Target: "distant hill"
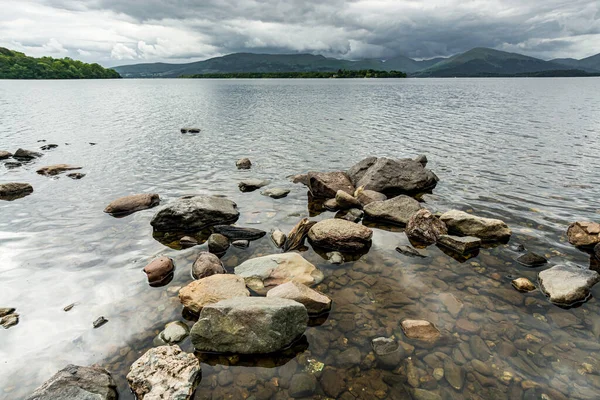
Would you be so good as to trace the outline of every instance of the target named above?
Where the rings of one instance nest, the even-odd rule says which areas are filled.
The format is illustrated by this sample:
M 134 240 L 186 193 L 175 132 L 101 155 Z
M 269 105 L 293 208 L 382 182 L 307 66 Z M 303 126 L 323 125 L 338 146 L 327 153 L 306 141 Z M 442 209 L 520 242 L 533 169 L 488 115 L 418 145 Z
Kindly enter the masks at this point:
M 111 69 L 106 69 L 98 64 L 89 64 L 67 58 L 57 59 L 50 57 L 37 58 L 26 56 L 25 54 L 0 47 L 0 79 L 99 79 L 120 78 L 120 75 L 115 71 Z
M 550 60 L 551 62 L 562 65 L 583 70 L 589 72 L 600 72 L 600 54 L 596 54 L 596 55 L 579 60 L 571 58 L 566 58 Z

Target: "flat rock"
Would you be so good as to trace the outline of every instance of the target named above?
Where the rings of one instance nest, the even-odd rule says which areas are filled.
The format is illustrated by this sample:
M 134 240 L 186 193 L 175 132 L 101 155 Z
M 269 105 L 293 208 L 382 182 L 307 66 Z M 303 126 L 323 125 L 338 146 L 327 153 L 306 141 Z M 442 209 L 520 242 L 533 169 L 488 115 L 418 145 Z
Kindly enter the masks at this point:
M 308 186 L 310 191 L 315 198 L 319 198 L 330 199 L 335 198 L 337 191 L 341 190 L 351 195 L 353 194 L 355 189 L 346 173 L 342 172 L 308 172 Z
M 450 235 L 440 235 L 437 242 L 438 244 L 448 248 L 460 254 L 471 252 L 479 249 L 482 244 L 482 240 L 476 237 L 470 236 L 466 236 L 462 237 Z
M 159 284 L 169 278 L 173 273 L 175 267 L 172 259 L 163 256 L 156 259 L 152 261 L 144 267 L 143 271 L 147 275 L 148 281 L 151 285 L 155 285 Z
M 166 324 L 165 329 L 161 331 L 155 340 L 155 344 L 158 343 L 158 345 L 173 344 L 179 343 L 185 339 L 189 334 L 189 328 L 184 322 L 178 321 L 174 321 Z
M 236 167 L 239 169 L 250 169 L 252 165 L 251 160 L 248 158 L 243 158 L 236 161 Z
M 28 195 L 33 192 L 33 188 L 30 184 L 26 183 L 18 183 L 14 182 L 12 183 L 8 183 L 0 184 L 0 200 L 6 200 L 11 201 Z
M 379 366 L 385 369 L 394 369 L 399 366 L 401 361 L 406 357 L 406 351 L 395 339 L 382 337 L 379 337 L 372 340 L 371 344 L 374 353 L 378 361 Z
M 579 247 L 586 247 L 593 246 L 600 243 L 600 223 L 580 221 L 571 224 L 568 229 L 567 234 L 569 242 L 573 245 Z
M 67 171 L 76 170 L 82 169 L 82 167 L 66 164 L 57 164 L 38 169 L 36 172 L 41 175 L 46 176 L 54 176 L 63 173 Z
M 453 362 L 450 357 L 444 358 L 444 375 L 447 381 L 453 388 L 457 390 L 461 390 L 464 384 L 466 373 L 464 369 Z
M 105 208 L 104 212 L 113 215 L 118 215 L 129 214 L 138 211 L 151 208 L 159 204 L 160 200 L 159 195 L 154 193 L 146 193 L 142 194 L 138 194 L 126 196 L 117 199 L 112 202 Z
M 378 201 L 370 203 L 364 207 L 365 216 L 370 219 L 403 226 L 407 224 L 412 215 L 421 209 L 419 202 L 411 197 L 402 195 L 383 201 Z
M 264 295 L 271 289 L 281 284 L 292 281 L 310 286 L 320 283 L 324 278 L 323 273 L 297 253 L 285 253 L 264 256 L 251 259 L 244 262 L 235 268 L 235 274 L 244 279 L 247 287 L 259 294 Z
M 247 179 L 240 182 L 239 182 L 238 186 L 241 192 L 251 192 L 263 187 L 269 184 L 270 182 L 269 180 L 253 179 Z
M 239 212 L 236 203 L 230 200 L 221 197 L 207 196 L 188 196 L 179 199 L 161 208 L 152 219 L 151 224 L 156 231 L 161 232 L 197 232 L 209 226 L 222 224 L 233 223 L 239 218 Z
M 316 379 L 313 375 L 306 373 L 298 373 L 294 374 L 290 382 L 289 393 L 292 398 L 304 398 L 309 397 L 315 392 L 316 388 Z
M 179 241 L 180 246 L 183 248 L 188 248 L 193 247 L 199 244 L 198 240 L 195 237 L 191 236 L 183 236 Z
M 250 244 L 250 241 L 248 240 L 236 240 L 231 242 L 232 246 L 236 247 L 237 248 L 248 248 Z
M 265 236 L 266 232 L 262 230 L 254 228 L 250 228 L 234 226 L 230 225 L 217 225 L 212 228 L 212 232 L 218 233 L 226 237 L 231 240 L 256 240 L 261 238 Z
M 523 265 L 530 267 L 536 267 L 541 266 L 547 263 L 548 261 L 546 258 L 540 255 L 531 252 L 527 252 L 516 259 L 516 261 Z
M 512 233 L 509 227 L 502 221 L 498 219 L 485 218 L 472 215 L 462 211 L 456 210 L 451 210 L 441 215 L 440 219 L 446 224 L 450 233 L 454 233 L 463 236 L 472 236 L 477 237 L 487 242 L 502 241 L 507 241 L 510 237 Z
M 403 246 L 397 246 L 395 250 L 401 254 L 410 257 L 426 258 L 426 255 L 423 254 L 416 249 L 410 246 L 406 246 L 402 245 Z
M 189 127 L 185 127 L 180 129 L 181 133 L 200 133 L 201 129 L 199 128 Z
M 11 158 L 13 155 L 13 154 L 7 151 L 0 151 L 0 160 L 3 160 Z
M 271 238 L 273 242 L 278 248 L 282 248 L 286 241 L 287 237 L 282 231 L 278 229 L 274 229 L 271 233 Z
M 439 338 L 441 334 L 434 324 L 428 321 L 424 320 L 418 320 L 406 319 L 401 322 L 401 327 L 404 333 L 408 338 L 412 339 L 416 339 L 426 341 L 434 341 Z
M 491 352 L 488 346 L 485 342 L 480 336 L 472 335 L 469 341 L 469 348 L 472 354 L 478 359 L 484 362 L 488 360 L 491 355 Z
M 0 309 L 0 318 L 13 313 L 17 310 L 16 309 L 11 307 L 3 307 L 1 308 Z
M 217 274 L 225 274 L 226 272 L 225 268 L 220 260 L 216 255 L 209 252 L 200 252 L 198 256 L 194 262 L 192 268 L 192 276 L 196 279 L 200 279 L 208 277 Z
M 361 203 L 352 195 L 342 190 L 338 190 L 336 193 L 335 198 L 337 204 L 339 208 L 343 210 L 353 208 L 362 208 Z
M 421 209 L 411 215 L 407 223 L 405 233 L 408 238 L 419 243 L 430 244 L 436 243 L 441 235 L 447 235 L 448 231 L 445 223 L 435 216 L 428 210 Z
M 383 201 L 387 200 L 387 196 L 382 193 L 377 192 L 370 190 L 366 190 L 362 187 L 358 187 L 354 195 L 363 207 L 373 202 L 378 201 Z
M 270 197 L 276 199 L 280 199 L 285 197 L 290 193 L 290 189 L 278 188 L 271 188 L 261 192 L 262 195 Z
M 217 254 L 221 255 L 227 251 L 230 245 L 230 241 L 229 238 L 219 233 L 214 233 L 209 236 L 207 242 L 208 248 L 210 253 Z
M 301 304 L 295 301 L 281 298 L 255 297 L 235 298 L 209 305 L 203 308 L 199 319 L 194 325 L 191 331 L 191 339 L 194 346 L 198 351 L 208 351 L 247 354 L 271 353 L 282 349 L 290 345 L 294 340 L 302 335 L 307 327 L 308 317 L 306 308 Z
M 46 151 L 54 149 L 58 147 L 58 144 L 48 144 L 40 147 L 41 150 Z
M 314 246 L 325 249 L 332 250 L 352 252 L 357 252 L 370 247 L 373 231 L 365 226 L 341 219 L 327 219 L 316 223 L 308 232 L 308 237 L 310 241 Z
M 517 290 L 521 292 L 528 292 L 532 291 L 536 289 L 535 285 L 528 279 L 523 277 L 521 277 L 511 281 L 512 286 Z
M 118 396 L 117 387 L 113 379 L 110 374 L 106 369 L 98 367 L 88 367 L 72 365 L 68 365 L 53 376 L 33 392 L 26 400 L 117 400 Z
M 282 284 L 273 288 L 267 292 L 267 297 L 290 299 L 299 302 L 305 306 L 309 314 L 320 314 L 330 310 L 331 308 L 331 300 L 329 297 L 298 282 L 291 281 Z
M 556 304 L 568 306 L 578 302 L 584 301 L 590 296 L 590 290 L 600 279 L 598 272 L 573 266 L 561 265 L 557 265 L 539 273 L 538 277 L 542 291 L 549 297 L 550 301 Z
M 13 158 L 20 160 L 26 161 L 41 157 L 44 154 L 20 148 L 13 154 Z
M 150 349 L 141 357 L 133 363 L 127 376 L 127 380 L 137 399 L 141 400 L 145 398 L 149 400 L 158 399 L 173 399 L 186 400 L 190 399 L 200 377 L 201 368 L 199 360 L 192 354 L 184 352 L 176 345 L 162 346 Z
M 220 301 L 237 297 L 247 297 L 251 294 L 246 288 L 243 278 L 236 275 L 228 274 L 215 274 L 202 279 L 196 280 L 184 287 L 179 292 L 179 299 L 184 306 L 192 312 L 197 314 L 207 305 L 216 303 Z
M 15 169 L 21 167 L 23 164 L 21 162 L 15 161 L 8 161 L 3 164 L 7 169 Z
M 388 196 L 402 194 L 415 194 L 432 190 L 437 185 L 438 179 L 436 175 L 431 171 L 423 167 L 420 162 L 410 159 L 405 159 L 375 158 L 371 157 L 360 162 L 349 170 L 348 174 L 356 187 L 362 187 L 366 190 L 371 190 L 382 193 Z
M 451 314 L 453 318 L 457 318 L 465 305 L 459 300 L 451 293 L 442 293 L 438 296 L 441 302 L 445 307 L 447 311 Z

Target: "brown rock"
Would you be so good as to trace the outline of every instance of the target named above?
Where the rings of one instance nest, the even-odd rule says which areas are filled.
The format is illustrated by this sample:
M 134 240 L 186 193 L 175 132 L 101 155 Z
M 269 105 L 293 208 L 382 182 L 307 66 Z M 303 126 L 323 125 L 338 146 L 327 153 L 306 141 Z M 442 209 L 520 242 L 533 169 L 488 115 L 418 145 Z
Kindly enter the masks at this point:
M 150 262 L 143 270 L 147 276 L 149 284 L 156 284 L 160 283 L 166 279 L 172 274 L 174 269 L 174 265 L 172 259 L 165 257 L 160 257 Z
M 535 285 L 528 279 L 523 277 L 521 277 L 516 279 L 511 282 L 514 288 L 519 291 L 522 292 L 528 292 L 532 291 L 536 289 Z
M 575 222 L 570 225 L 567 232 L 568 239 L 571 244 L 578 247 L 584 247 L 593 246 L 600 242 L 600 224 L 593 222 Z
M 75 166 L 67 164 L 56 164 L 58 165 L 54 165 L 41 168 L 36 171 L 38 174 L 46 176 L 54 176 L 70 170 L 78 170 L 83 168 L 81 167 Z
M 335 200 L 340 209 L 361 208 L 363 207 L 358 200 L 352 195 L 342 190 L 338 190 L 335 197 Z
M 194 313 L 199 313 L 205 305 L 217 303 L 222 300 L 238 297 L 246 297 L 250 295 L 247 289 L 243 278 L 236 275 L 228 274 L 217 274 L 199 280 L 193 281 L 179 291 L 179 299 L 184 306 Z
M 480 331 L 480 327 L 475 323 L 464 318 L 460 318 L 462 319 L 458 319 L 455 326 L 458 332 L 470 334 L 475 334 L 479 332 Z
M 323 207 L 327 210 L 332 212 L 336 211 L 340 208 L 335 198 L 334 198 L 326 200 L 323 204 Z
M 308 172 L 309 184 L 309 189 L 314 197 L 330 199 L 335 197 L 338 190 L 341 190 L 352 195 L 354 192 L 354 188 L 347 174 L 343 172 Z
M 376 201 L 382 201 L 387 200 L 387 196 L 381 193 L 371 190 L 364 190 L 364 187 L 360 187 L 355 191 L 354 195 L 359 202 L 363 206 L 367 206 L 366 205 Z
M 320 314 L 331 309 L 331 299 L 325 295 L 319 292 L 309 288 L 305 285 L 294 281 L 291 281 L 275 287 L 267 292 L 267 297 L 284 298 L 297 301 L 305 306 L 309 314 Z
M 441 235 L 446 235 L 448 231 L 445 223 L 433 215 L 429 210 L 421 209 L 412 215 L 408 221 L 405 233 L 409 239 L 426 244 L 432 244 L 436 242 Z
M 212 233 L 208 239 L 207 243 L 209 252 L 221 255 L 227 251 L 230 246 L 229 238 L 219 233 Z
M 33 192 L 33 188 L 30 184 L 26 183 L 5 183 L 0 185 L 0 200 L 14 200 L 25 196 Z
M 462 211 L 454 210 L 450 210 L 443 214 L 440 218 L 446 225 L 450 233 L 457 233 L 462 236 L 474 236 L 488 242 L 501 241 L 507 241 L 510 237 L 512 233 L 506 223 L 498 219 L 485 218 L 476 216 Z
M 312 227 L 308 233 L 308 237 L 310 241 L 314 246 L 326 249 L 351 252 L 355 251 L 359 251 L 369 247 L 371 243 L 373 231 L 365 226 L 341 219 L 328 219 L 319 222 Z
M 403 226 L 407 224 L 410 218 L 413 214 L 421 209 L 419 202 L 411 197 L 405 195 L 401 195 L 384 201 L 372 202 L 364 207 L 365 215 L 370 219 Z
M 0 151 L 0 160 L 4 160 L 12 157 L 13 155 L 13 154 L 7 151 Z
M 345 390 L 346 384 L 343 375 L 334 369 L 327 368 L 323 373 L 320 378 L 320 385 L 326 395 L 330 396 L 333 398 L 338 398 L 341 393 Z
M 441 334 L 439 330 L 431 322 L 423 320 L 416 320 L 406 319 L 401 322 L 401 326 L 404 333 L 407 337 L 413 339 L 417 339 L 427 341 L 433 341 L 439 338 Z
M 220 260 L 217 256 L 211 253 L 207 252 L 201 252 L 193 264 L 192 269 L 192 276 L 196 279 L 200 279 L 217 274 L 225 274 L 226 270 Z
M 139 194 L 122 197 L 113 201 L 105 208 L 104 212 L 110 214 L 114 215 L 127 214 L 142 210 L 151 208 L 159 204 L 160 199 L 158 194 L 147 193 L 145 194 Z
M 236 167 L 239 169 L 250 169 L 252 165 L 250 159 L 246 158 L 242 158 L 236 162 Z
M 459 315 L 464 305 L 461 301 L 456 298 L 453 294 L 449 293 L 440 293 L 439 298 L 442 303 L 450 314 L 455 318 Z

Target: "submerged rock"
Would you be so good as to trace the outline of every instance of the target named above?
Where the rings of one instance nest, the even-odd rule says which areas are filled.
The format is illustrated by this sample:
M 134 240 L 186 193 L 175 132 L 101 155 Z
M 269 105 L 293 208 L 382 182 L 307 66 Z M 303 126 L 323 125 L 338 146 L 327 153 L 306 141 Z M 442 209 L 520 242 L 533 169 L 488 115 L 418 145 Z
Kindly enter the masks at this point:
M 416 249 L 410 246 L 406 246 L 402 245 L 403 246 L 397 246 L 395 250 L 400 253 L 404 255 L 409 257 L 413 257 L 426 258 L 427 256 L 423 254 Z
M 397 341 L 391 338 L 379 337 L 372 340 L 371 344 L 376 357 L 380 366 L 386 369 L 395 369 L 406 356 L 406 352 L 403 347 L 398 344 Z
M 83 173 L 70 173 L 66 176 L 74 180 L 79 180 L 85 177 L 87 175 Z
M 108 322 L 108 321 L 105 317 L 101 316 L 100 315 L 93 323 L 93 325 L 94 329 L 98 328 L 102 326 Z
M 352 208 L 344 211 L 338 211 L 335 216 L 335 218 L 340 219 L 341 219 L 355 223 L 357 223 L 363 218 L 364 214 L 365 213 L 361 210 L 356 208 Z
M 441 235 L 438 239 L 437 243 L 454 251 L 460 254 L 477 251 L 482 245 L 482 240 L 476 237 L 470 236 L 466 236 L 462 237 L 450 235 Z
M 278 248 L 282 248 L 285 243 L 287 238 L 285 234 L 280 230 L 278 229 L 274 229 L 271 234 L 271 238 L 273 242 Z
M 283 253 L 264 256 L 251 259 L 244 262 L 235 268 L 235 274 L 243 278 L 247 286 L 258 294 L 265 295 L 268 291 L 274 287 L 287 282 L 293 281 L 307 285 L 315 285 L 321 282 L 324 278 L 323 273 L 297 253 Z
M 538 277 L 542 291 L 549 297 L 550 301 L 556 304 L 568 306 L 585 300 L 589 297 L 591 288 L 600 281 L 600 275 L 598 272 L 573 266 L 561 265 L 557 265 L 539 273 Z
M 82 169 L 82 167 L 66 164 L 57 164 L 38 169 L 36 172 L 41 175 L 46 176 L 55 176 L 64 172 L 73 170 L 77 170 Z
M 227 251 L 230 245 L 229 238 L 219 233 L 214 233 L 209 236 L 207 242 L 208 248 L 210 253 L 221 255 Z
M 327 219 L 317 223 L 309 230 L 308 237 L 312 245 L 320 248 L 334 250 L 352 252 L 357 252 L 370 247 L 373 231 L 365 226 L 340 219 Z
M 271 188 L 261 192 L 262 195 L 270 197 L 274 199 L 280 199 L 285 197 L 290 193 L 290 189 L 276 188 Z
M 44 154 L 20 148 L 13 154 L 13 158 L 20 160 L 26 161 L 41 157 Z
M 236 240 L 231 242 L 232 245 L 237 248 L 248 248 L 250 244 L 250 241 L 248 240 Z
M 474 236 L 488 242 L 499 241 L 507 241 L 510 237 L 512 232 L 508 226 L 502 221 L 498 219 L 493 219 L 480 217 L 457 210 L 450 210 L 442 215 L 440 219 L 447 224 L 448 230 L 452 233 L 457 233 L 462 236 Z
M 250 169 L 252 165 L 252 164 L 249 158 L 243 158 L 236 161 L 236 167 L 239 169 Z
M 33 394 L 26 399 L 29 400 L 117 400 L 118 396 L 117 387 L 109 372 L 103 368 L 97 367 L 87 367 L 72 365 L 68 365 L 57 373 L 35 390 Z
M 256 240 L 261 238 L 267 235 L 265 231 L 259 229 L 242 227 L 227 225 L 217 225 L 212 228 L 213 232 L 220 234 L 226 237 L 231 240 Z
M 217 274 L 225 274 L 226 271 L 222 263 L 219 258 L 215 255 L 211 253 L 207 252 L 201 252 L 196 259 L 193 264 L 192 269 L 192 276 L 196 279 L 200 279 Z
M 179 199 L 165 206 L 158 211 L 152 219 L 151 224 L 157 232 L 197 232 L 209 226 L 221 224 L 234 223 L 239 217 L 239 212 L 236 203 L 230 200 L 221 197 L 207 196 L 188 196 Z
M 463 367 L 459 366 L 452 361 L 450 357 L 446 357 L 444 361 L 444 375 L 447 381 L 453 388 L 457 390 L 461 390 L 464 384 L 466 373 Z
M 147 275 L 148 281 L 150 285 L 158 285 L 171 277 L 173 273 L 175 267 L 174 266 L 173 260 L 168 257 L 159 257 L 148 264 L 144 267 L 143 272 Z
M 56 144 L 48 144 L 40 147 L 41 150 L 45 151 L 54 149 L 58 147 L 58 145 Z
M 13 161 L 15 162 L 10 161 L 12 162 L 5 162 L 3 165 L 8 169 L 13 169 L 21 167 L 23 164 L 20 162 Z
M 319 314 L 331 310 L 331 299 L 327 296 L 310 288 L 303 284 L 292 281 L 280 285 L 273 288 L 267 292 L 267 298 L 282 298 L 297 301 L 305 306 L 309 314 Z
M 365 216 L 373 220 L 404 226 L 407 224 L 412 215 L 421 209 L 419 202 L 411 197 L 403 195 L 401 195 L 388 200 L 372 202 L 364 207 Z
M 436 217 L 428 210 L 424 209 L 420 209 L 409 218 L 405 232 L 406 236 L 410 239 L 425 244 L 432 244 L 438 241 L 439 237 L 448 233 L 445 223 Z
M 307 326 L 308 316 L 306 308 L 301 304 L 295 301 L 281 298 L 250 297 L 226 300 L 204 307 L 198 320 L 191 330 L 191 339 L 195 348 L 200 351 L 208 351 L 247 354 L 273 353 L 286 347 L 303 334 Z
M 306 373 L 298 373 L 294 374 L 290 382 L 289 395 L 293 398 L 304 398 L 312 396 L 316 390 L 316 379 L 313 375 Z
M 308 186 L 310 191 L 315 198 L 319 198 L 330 199 L 335 198 L 337 191 L 341 190 L 351 195 L 354 193 L 354 187 L 348 176 L 343 172 L 308 172 Z
M 545 264 L 549 261 L 544 257 L 539 255 L 531 252 L 527 252 L 527 253 L 520 256 L 516 259 L 516 261 L 523 265 L 530 267 L 537 267 Z
M 599 260 L 600 260 L 600 243 L 596 245 L 593 250 L 594 252 L 595 257 Z
M 199 128 L 187 127 L 183 127 L 185 128 L 181 128 L 181 133 L 185 134 L 186 133 L 200 133 L 201 129 Z
M 439 338 L 441 334 L 434 324 L 428 321 L 424 320 L 418 320 L 406 319 L 401 322 L 401 327 L 404 333 L 407 337 L 411 339 L 415 339 L 427 341 L 433 341 Z
M 162 346 L 150 349 L 141 357 L 133 363 L 127 376 L 127 381 L 138 400 L 149 399 L 170 399 L 189 400 L 200 378 L 201 367 L 199 361 L 193 354 L 184 352 L 176 345 L 171 346 Z
M 11 158 L 13 155 L 13 154 L 7 151 L 0 151 L 0 160 L 3 160 Z
M 6 200 L 10 201 L 27 196 L 33 192 L 33 188 L 30 184 L 26 183 L 5 183 L 0 185 L 0 200 Z
M 154 193 L 147 193 L 143 194 L 138 194 L 126 196 L 117 199 L 112 202 L 105 208 L 104 212 L 113 215 L 120 215 L 129 214 L 138 211 L 151 208 L 159 204 L 160 200 L 159 195 Z
M 270 182 L 269 180 L 253 179 L 242 180 L 238 185 L 240 191 L 245 192 L 251 192 L 263 187 L 269 184 Z
M 326 256 L 328 260 L 331 264 L 338 265 L 343 263 L 344 261 L 344 257 L 342 253 L 335 251 L 334 252 L 330 252 L 326 253 Z
M 370 190 L 366 190 L 362 187 L 360 187 L 356 190 L 354 195 L 363 207 L 373 202 L 378 201 L 383 201 L 387 200 L 387 196 L 381 193 Z
M 578 247 L 584 247 L 593 246 L 600 243 L 600 224 L 593 222 L 575 222 L 570 225 L 567 232 L 568 239 L 571 244 Z
M 250 292 L 246 288 L 244 279 L 236 275 L 228 274 L 215 274 L 202 279 L 196 280 L 184 287 L 179 292 L 179 299 L 184 306 L 193 313 L 197 314 L 207 305 L 216 303 L 220 301 L 237 297 L 246 297 L 250 296 Z
M 159 333 L 159 335 L 155 338 L 154 343 L 156 345 L 164 345 L 169 344 L 169 345 L 178 343 L 185 339 L 189 334 L 189 328 L 184 322 L 178 321 L 174 321 L 166 324 L 165 329 Z
M 517 290 L 521 292 L 528 292 L 532 291 L 536 289 L 535 285 L 528 279 L 523 277 L 521 277 L 516 279 L 511 282 L 512 286 Z
M 339 208 L 343 210 L 353 208 L 362 208 L 361 203 L 352 195 L 342 190 L 338 190 L 335 196 L 335 200 Z
M 199 244 L 198 240 L 195 238 L 191 236 L 183 236 L 179 241 L 180 246 L 183 248 L 188 248 L 193 247 Z

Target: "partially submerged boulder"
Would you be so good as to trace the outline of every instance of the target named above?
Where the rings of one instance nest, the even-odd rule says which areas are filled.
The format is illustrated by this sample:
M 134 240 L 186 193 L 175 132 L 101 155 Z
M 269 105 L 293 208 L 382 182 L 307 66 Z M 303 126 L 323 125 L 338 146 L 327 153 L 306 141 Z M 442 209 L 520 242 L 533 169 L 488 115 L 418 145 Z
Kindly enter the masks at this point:
M 212 228 L 213 232 L 220 234 L 226 237 L 231 240 L 256 240 L 261 238 L 265 236 L 266 232 L 262 230 L 254 228 L 250 228 L 234 226 L 230 225 L 217 225 Z
M 301 283 L 290 281 L 273 288 L 267 292 L 267 298 L 282 298 L 297 301 L 305 306 L 309 314 L 319 314 L 331 310 L 331 299 L 322 293 L 312 289 Z
M 579 247 L 588 247 L 593 246 L 600 243 L 600 223 L 580 221 L 571 224 L 568 229 L 567 234 L 569 242 L 573 245 Z
M 438 239 L 437 243 L 458 253 L 461 254 L 477 251 L 482 245 L 482 240 L 476 237 L 470 236 L 466 236 L 462 237 L 450 235 L 441 235 Z
M 282 248 L 286 242 L 287 238 L 287 236 L 282 231 L 278 229 L 274 229 L 271 233 L 271 238 L 273 242 L 278 248 Z
M 545 264 L 549 261 L 545 257 L 532 252 L 528 252 L 523 254 L 516 259 L 516 261 L 525 266 L 532 267 L 537 267 Z
M 448 233 L 445 223 L 432 214 L 429 210 L 424 209 L 420 209 L 409 218 L 405 232 L 406 236 L 410 239 L 414 241 L 426 244 L 432 244 L 438 241 L 439 237 Z
M 27 161 L 40 157 L 44 154 L 20 148 L 13 154 L 13 158 L 18 160 Z
M 573 266 L 563 265 L 557 265 L 539 273 L 538 277 L 541 289 L 549 298 L 550 302 L 560 305 L 569 306 L 587 300 L 590 294 L 590 290 L 594 285 L 600 281 L 600 275 L 598 272 Z
M 254 297 L 226 300 L 204 307 L 198 320 L 194 325 L 191 331 L 191 340 L 196 350 L 228 353 L 251 354 L 270 353 L 284 349 L 303 334 L 307 326 L 308 316 L 306 308 L 301 304 L 295 301 L 281 298 Z
M 154 193 L 145 193 L 143 194 L 138 194 L 126 196 L 117 199 L 112 202 L 105 208 L 104 212 L 116 216 L 128 214 L 138 211 L 151 208 L 159 204 L 160 200 L 159 195 Z
M 113 379 L 110 374 L 106 369 L 98 367 L 88 367 L 72 365 L 68 365 L 57 373 L 35 390 L 33 394 L 28 397 L 27 400 L 117 400 L 118 396 L 117 387 Z
M 371 202 L 364 207 L 365 216 L 370 219 L 377 221 L 403 226 L 407 224 L 412 215 L 421 209 L 419 202 L 411 197 L 405 195 L 401 195 L 388 200 Z
M 215 274 L 202 279 L 196 280 L 184 287 L 179 292 L 179 298 L 182 304 L 191 312 L 197 314 L 206 306 L 220 301 L 237 297 L 248 297 L 250 294 L 245 285 L 244 279 L 236 275 L 228 274 Z
M 158 285 L 172 276 L 174 269 L 174 265 L 173 260 L 168 257 L 163 256 L 156 259 L 152 261 L 144 267 L 143 271 L 147 275 L 148 281 L 150 285 Z
M 154 346 L 170 345 L 178 343 L 184 340 L 189 334 L 190 329 L 184 322 L 178 321 L 174 321 L 165 325 L 165 329 L 159 333 L 153 341 Z
M 269 184 L 270 182 L 269 180 L 253 179 L 248 179 L 241 181 L 238 185 L 240 191 L 245 192 L 251 192 L 263 187 Z
M 127 376 L 127 380 L 137 399 L 141 400 L 145 398 L 149 400 L 158 399 L 173 399 L 186 400 L 190 399 L 196 386 L 199 381 L 201 368 L 199 360 L 193 354 L 184 352 L 176 345 L 168 346 L 153 347 L 133 363 Z
M 285 197 L 290 193 L 290 189 L 278 188 L 271 188 L 261 192 L 262 195 L 270 197 L 274 199 L 280 199 Z
M 319 198 L 330 199 L 335 197 L 338 190 L 341 190 L 351 195 L 354 193 L 354 187 L 347 174 L 343 172 L 308 172 L 308 186 L 310 191 L 315 198 Z
M 335 200 L 339 208 L 344 210 L 354 208 L 362 208 L 361 204 L 353 195 L 349 194 L 342 190 L 338 190 L 335 196 Z
M 441 334 L 434 324 L 428 321 L 424 320 L 418 320 L 406 319 L 401 322 L 401 327 L 404 333 L 408 338 L 412 339 L 416 339 L 426 341 L 434 341 L 439 338 Z
M 372 340 L 371 344 L 379 365 L 386 369 L 393 369 L 399 366 L 400 362 L 406 357 L 406 352 L 402 346 L 395 340 L 391 338 L 379 337 Z
M 205 228 L 213 225 L 233 223 L 239 218 L 239 212 L 236 203 L 223 197 L 207 196 L 186 196 L 175 201 L 165 206 L 158 211 L 152 219 L 151 224 L 156 231 L 161 232 L 197 232 Z
M 200 252 L 198 256 L 194 262 L 192 268 L 192 275 L 194 279 L 200 279 L 208 277 L 217 274 L 225 274 L 226 271 L 222 263 L 218 257 L 214 254 L 207 252 Z
M 250 169 L 252 165 L 252 164 L 249 158 L 243 158 L 236 161 L 236 167 L 239 169 Z
M 13 154 L 7 151 L 0 151 L 0 160 L 4 160 L 12 157 L 13 155 Z
M 244 279 L 247 287 L 259 294 L 264 295 L 274 287 L 287 282 L 293 281 L 307 285 L 315 285 L 321 282 L 324 278 L 323 273 L 297 253 L 283 253 L 264 256 L 251 259 L 244 262 L 235 268 L 235 274 Z
M 308 237 L 311 243 L 316 247 L 324 249 L 351 252 L 358 252 L 370 247 L 373 231 L 365 226 L 341 219 L 327 219 L 317 223 L 308 231 Z
M 62 173 L 68 171 L 75 170 L 79 170 L 83 168 L 81 167 L 68 164 L 57 164 L 38 169 L 36 172 L 41 175 L 48 176 L 54 176 Z
M 214 233 L 209 236 L 207 243 L 209 252 L 214 254 L 221 255 L 227 251 L 230 246 L 230 240 L 225 236 L 219 233 Z
M 12 183 L 8 183 L 0 184 L 0 200 L 6 200 L 11 201 L 28 195 L 33 192 L 33 188 L 30 184 L 26 183 L 18 183 L 14 182 Z
M 512 233 L 509 227 L 503 220 L 480 217 L 457 210 L 451 210 L 441 215 L 440 219 L 446 224 L 450 233 L 455 233 L 464 236 L 473 236 L 481 239 L 485 242 L 491 242 L 498 241 L 503 242 L 508 240 Z

